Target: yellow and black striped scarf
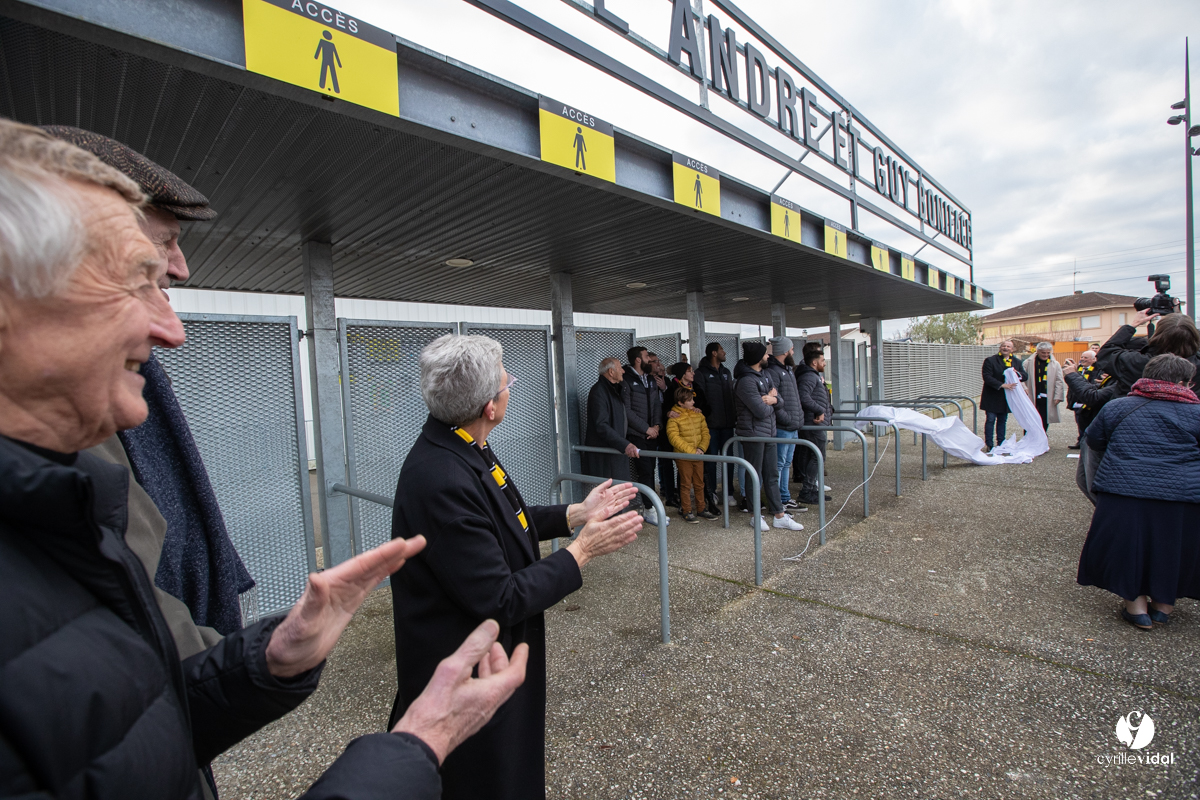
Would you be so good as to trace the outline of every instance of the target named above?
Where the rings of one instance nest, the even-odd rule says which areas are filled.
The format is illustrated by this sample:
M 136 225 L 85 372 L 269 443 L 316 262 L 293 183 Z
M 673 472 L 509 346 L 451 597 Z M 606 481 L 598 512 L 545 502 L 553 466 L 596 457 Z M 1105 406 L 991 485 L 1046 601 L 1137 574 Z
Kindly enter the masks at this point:
M 478 445 L 472 436 L 464 430 L 456 426 L 451 428 L 453 432 L 470 445 L 474 445 L 481 454 L 489 470 L 492 477 L 512 506 L 519 524 L 525 532 L 529 532 L 528 517 L 522 500 L 514 485 L 509 481 L 505 472 L 485 439 L 482 445 Z

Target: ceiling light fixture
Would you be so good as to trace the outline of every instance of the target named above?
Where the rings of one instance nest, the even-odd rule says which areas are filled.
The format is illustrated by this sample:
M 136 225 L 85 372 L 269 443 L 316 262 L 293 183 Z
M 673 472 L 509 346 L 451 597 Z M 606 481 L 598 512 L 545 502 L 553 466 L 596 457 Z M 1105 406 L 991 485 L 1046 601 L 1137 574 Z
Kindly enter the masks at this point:
M 740 296 L 736 297 L 732 297 L 731 300 L 734 302 L 742 302 L 747 301 L 751 298 L 744 296 Z
M 647 284 L 643 282 L 632 282 L 626 284 L 626 287 L 632 289 L 637 289 L 646 288 Z
M 848 315 L 851 317 L 857 317 L 861 316 L 861 313 L 852 313 Z
M 814 310 L 817 308 L 814 306 L 806 306 L 801 309 L 802 310 L 808 311 L 812 310 Z
M 445 263 L 447 266 L 459 268 L 473 266 L 475 262 L 473 260 L 465 258 L 450 258 Z

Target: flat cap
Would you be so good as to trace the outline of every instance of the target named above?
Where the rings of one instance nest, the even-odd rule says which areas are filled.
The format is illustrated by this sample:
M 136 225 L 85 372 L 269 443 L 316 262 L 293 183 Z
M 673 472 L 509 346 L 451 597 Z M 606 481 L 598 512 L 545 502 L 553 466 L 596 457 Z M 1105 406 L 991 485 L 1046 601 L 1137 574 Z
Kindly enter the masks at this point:
M 152 204 L 173 214 L 177 219 L 193 221 L 212 220 L 218 213 L 209 206 L 209 201 L 205 196 L 173 173 L 120 142 L 100 134 L 69 126 L 48 125 L 40 127 L 50 134 L 96 155 L 100 160 L 134 180 L 149 197 Z

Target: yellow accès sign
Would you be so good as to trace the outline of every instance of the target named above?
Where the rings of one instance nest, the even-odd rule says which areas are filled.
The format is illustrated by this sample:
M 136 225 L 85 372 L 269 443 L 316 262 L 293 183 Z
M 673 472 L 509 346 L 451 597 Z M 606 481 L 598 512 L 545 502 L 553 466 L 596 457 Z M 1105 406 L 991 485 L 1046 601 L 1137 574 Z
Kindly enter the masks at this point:
M 394 36 L 385 31 L 313 0 L 243 0 L 244 34 L 247 70 L 395 116 L 399 116 L 398 70 Z
M 613 126 L 578 109 L 542 96 L 539 101 L 539 123 L 542 160 L 615 183 L 615 150 Z
M 678 153 L 673 153 L 673 177 L 674 201 L 692 209 L 717 216 L 721 216 L 720 199 L 720 173 L 713 167 Z
M 902 277 L 908 280 L 915 280 L 915 263 L 913 259 L 905 255 L 901 254 L 901 271 Z
M 838 223 L 826 220 L 824 230 L 824 248 L 827 253 L 844 258 L 847 258 L 847 233 L 845 228 Z
M 884 246 L 874 242 L 871 247 L 871 259 L 873 267 L 877 270 L 890 273 L 890 258 L 888 249 Z
M 927 268 L 927 285 L 934 288 L 939 288 L 939 276 L 940 274 L 938 269 L 930 265 Z
M 770 202 L 771 220 L 771 232 L 775 235 L 797 243 L 801 243 L 801 212 L 798 206 L 786 199 L 773 195 Z

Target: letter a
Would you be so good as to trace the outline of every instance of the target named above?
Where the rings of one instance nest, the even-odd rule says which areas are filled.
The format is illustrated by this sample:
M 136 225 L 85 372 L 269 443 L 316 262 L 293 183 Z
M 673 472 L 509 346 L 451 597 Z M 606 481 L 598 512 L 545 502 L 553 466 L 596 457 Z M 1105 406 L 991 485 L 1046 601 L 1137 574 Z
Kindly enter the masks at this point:
M 301 0 L 293 0 L 292 7 L 291 5 L 292 10 L 298 10 L 303 14 L 303 8 Z
M 689 0 L 673 0 L 672 27 L 667 54 L 670 61 L 677 65 L 682 65 L 681 56 L 683 51 L 688 52 L 690 73 L 695 77 L 703 77 L 699 43 Z

